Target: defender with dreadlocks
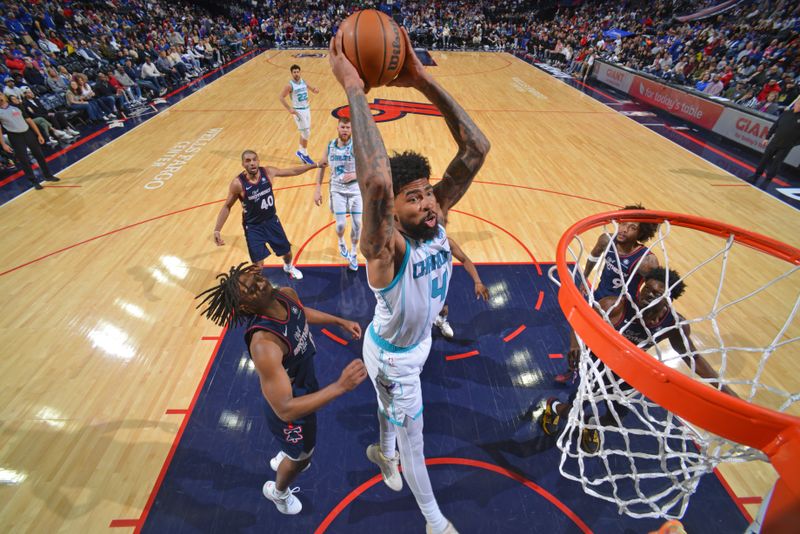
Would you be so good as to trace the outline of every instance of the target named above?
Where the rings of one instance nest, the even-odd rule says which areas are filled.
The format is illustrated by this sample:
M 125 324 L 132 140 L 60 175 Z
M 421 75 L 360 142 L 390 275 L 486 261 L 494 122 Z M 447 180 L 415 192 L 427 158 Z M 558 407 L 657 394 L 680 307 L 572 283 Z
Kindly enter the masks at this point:
M 484 161 L 489 149 L 489 141 L 461 106 L 428 74 L 415 54 L 407 32 L 401 31 L 408 50 L 400 75 L 388 85 L 416 88 L 440 111 L 459 150 L 445 170 L 442 180 L 434 185 L 430 184 L 431 170 L 427 158 L 411 150 L 389 157 L 366 100 L 363 81 L 342 51 L 342 31 L 331 42 L 329 57 L 334 74 L 346 92 L 350 109 L 357 178 L 363 200 L 363 233 L 360 246 L 366 260 L 367 280 L 377 299 L 374 316 L 363 345 L 363 356 L 377 396 L 380 442 L 367 447 L 367 458 L 380 467 L 385 484 L 396 492 L 402 490 L 402 480 L 398 471 L 398 458 L 403 466 L 403 475 L 426 521 L 426 531 L 435 534 L 458 532 L 441 512 L 433 492 L 425 462 L 423 436 L 423 407 L 420 376 L 431 347 L 431 327 L 445 301 L 452 269 L 452 254 L 444 226 L 448 212 L 465 194 Z
M 288 488 L 298 475 L 309 466 L 316 440 L 316 411 L 336 398 L 352 390 L 366 378 L 367 373 L 362 360 L 353 360 L 343 370 L 338 380 L 320 390 L 315 373 L 313 358 L 316 348 L 307 324 L 338 325 L 358 340 L 362 334 L 358 323 L 303 306 L 292 288 L 274 288 L 263 275 L 259 267 L 243 263 L 218 276 L 219 284 L 203 292 L 197 298 L 203 299 L 199 307 L 206 305 L 202 313 L 218 325 L 223 325 L 230 321 L 231 325 L 246 324 L 245 340 L 260 381 L 262 392 L 270 408 L 265 411 L 270 430 L 281 444 L 281 450 L 269 463 L 277 473 L 276 481 L 267 481 L 263 487 L 263 495 L 273 502 L 281 513 L 293 515 L 301 512 L 302 504 L 293 494 L 298 488 Z

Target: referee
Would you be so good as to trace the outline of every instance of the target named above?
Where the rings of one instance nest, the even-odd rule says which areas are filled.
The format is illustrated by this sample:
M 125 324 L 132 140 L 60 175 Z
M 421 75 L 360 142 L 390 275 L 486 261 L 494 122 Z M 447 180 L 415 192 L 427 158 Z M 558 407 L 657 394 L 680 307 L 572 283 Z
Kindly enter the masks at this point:
M 782 113 L 767 133 L 767 138 L 772 137 L 767 144 L 767 139 L 763 141 L 766 145 L 764 153 L 753 175 L 747 178 L 746 181 L 753 183 L 760 178 L 766 168 L 767 183 L 771 182 L 772 178 L 776 175 L 782 162 L 787 156 L 794 146 L 800 144 L 800 97 Z
M 9 104 L 6 94 L 0 94 L 0 141 L 2 141 L 2 149 L 9 153 L 13 152 L 16 159 L 35 189 L 43 189 L 42 185 L 38 182 L 32 168 L 27 153 L 28 147 L 38 163 L 46 181 L 60 181 L 50 171 L 40 146 L 45 142 L 35 123 L 18 108 Z M 10 146 L 2 138 L 3 133 L 7 134 Z

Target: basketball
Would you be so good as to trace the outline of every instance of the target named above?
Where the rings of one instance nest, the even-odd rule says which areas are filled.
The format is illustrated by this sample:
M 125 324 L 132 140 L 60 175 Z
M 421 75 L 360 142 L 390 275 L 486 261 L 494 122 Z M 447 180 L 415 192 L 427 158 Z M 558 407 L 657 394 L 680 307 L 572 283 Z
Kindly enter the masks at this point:
M 368 9 L 354 13 L 342 22 L 338 32 L 342 34 L 342 49 L 344 54 L 356 68 L 367 89 L 385 85 L 397 77 L 402 68 L 406 52 L 406 43 L 402 36 L 399 26 L 388 16 L 378 10 Z

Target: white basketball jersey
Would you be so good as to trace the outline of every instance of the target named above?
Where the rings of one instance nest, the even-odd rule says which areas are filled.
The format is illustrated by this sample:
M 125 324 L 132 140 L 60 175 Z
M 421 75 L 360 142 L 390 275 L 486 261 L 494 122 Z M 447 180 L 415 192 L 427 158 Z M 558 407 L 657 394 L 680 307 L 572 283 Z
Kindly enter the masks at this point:
M 305 81 L 301 79 L 300 82 L 294 82 L 294 80 L 290 80 L 292 105 L 296 109 L 308 109 L 309 106 L 308 101 L 308 90 Z
M 355 173 L 355 158 L 353 152 L 353 142 L 351 137 L 348 142 L 342 147 L 338 145 L 338 138 L 331 141 L 328 146 L 328 163 L 331 169 L 331 175 L 330 188 L 331 192 L 344 193 L 358 193 L 359 189 L 357 181 L 352 181 L 348 183 L 343 183 L 343 176 L 348 173 Z
M 376 296 L 377 302 L 371 327 L 383 343 L 378 343 L 381 347 L 391 351 L 399 349 L 407 350 L 431 336 L 432 323 L 444 306 L 452 271 L 452 255 L 444 227 L 440 225 L 436 236 L 429 241 L 417 241 L 406 238 L 406 252 L 400 269 L 390 284 L 382 289 L 372 288 Z

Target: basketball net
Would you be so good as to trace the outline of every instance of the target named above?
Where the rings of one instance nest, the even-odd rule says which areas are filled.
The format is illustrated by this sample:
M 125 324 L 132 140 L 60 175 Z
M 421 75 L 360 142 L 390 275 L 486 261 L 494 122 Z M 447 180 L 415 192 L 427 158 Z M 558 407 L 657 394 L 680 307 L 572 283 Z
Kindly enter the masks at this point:
M 796 455 L 797 439 L 800 435 L 800 378 L 786 381 L 786 369 L 794 368 L 800 344 L 800 321 L 796 320 L 800 306 L 800 251 L 767 238 L 718 223 L 676 214 L 628 210 L 583 219 L 564 234 L 558 249 L 559 300 L 579 342 L 577 394 L 556 445 L 561 450 L 560 473 L 581 484 L 586 493 L 616 504 L 620 512 L 636 518 L 681 519 L 701 479 L 723 462 L 771 461 L 791 489 L 782 493 L 781 501 L 796 509 L 800 500 L 800 488 Z M 587 280 L 582 271 L 600 229 L 611 237 L 601 258 L 609 254 L 622 266 L 615 241 L 621 220 L 661 223 L 655 238 L 647 246 L 667 271 L 664 296 L 675 324 L 651 331 L 645 324 L 647 339 L 635 344 L 623 337 L 635 321 L 644 325 L 643 314 L 659 301 L 640 308 L 632 281 L 639 272 L 641 260 L 628 272 L 619 268 L 622 283 L 615 304 L 631 305 L 633 316 L 612 328 L 608 313 L 601 309 L 590 288 L 598 287 L 604 259 L 600 260 Z M 679 355 L 664 337 L 678 332 L 687 348 L 686 327 L 690 328 L 696 352 Z M 695 357 L 702 357 L 718 372 L 719 380 L 701 378 L 695 372 Z M 669 290 L 682 280 L 687 286 L 685 296 L 673 303 Z M 596 431 L 595 447 L 581 444 Z M 669 268 L 678 271 L 681 280 L 669 280 Z M 733 389 L 739 399 L 721 392 L 723 385 Z M 704 250 L 690 257 L 685 249 Z M 759 263 L 748 269 L 756 255 Z M 778 450 L 788 441 L 794 445 Z M 781 244 L 780 255 L 773 248 Z

